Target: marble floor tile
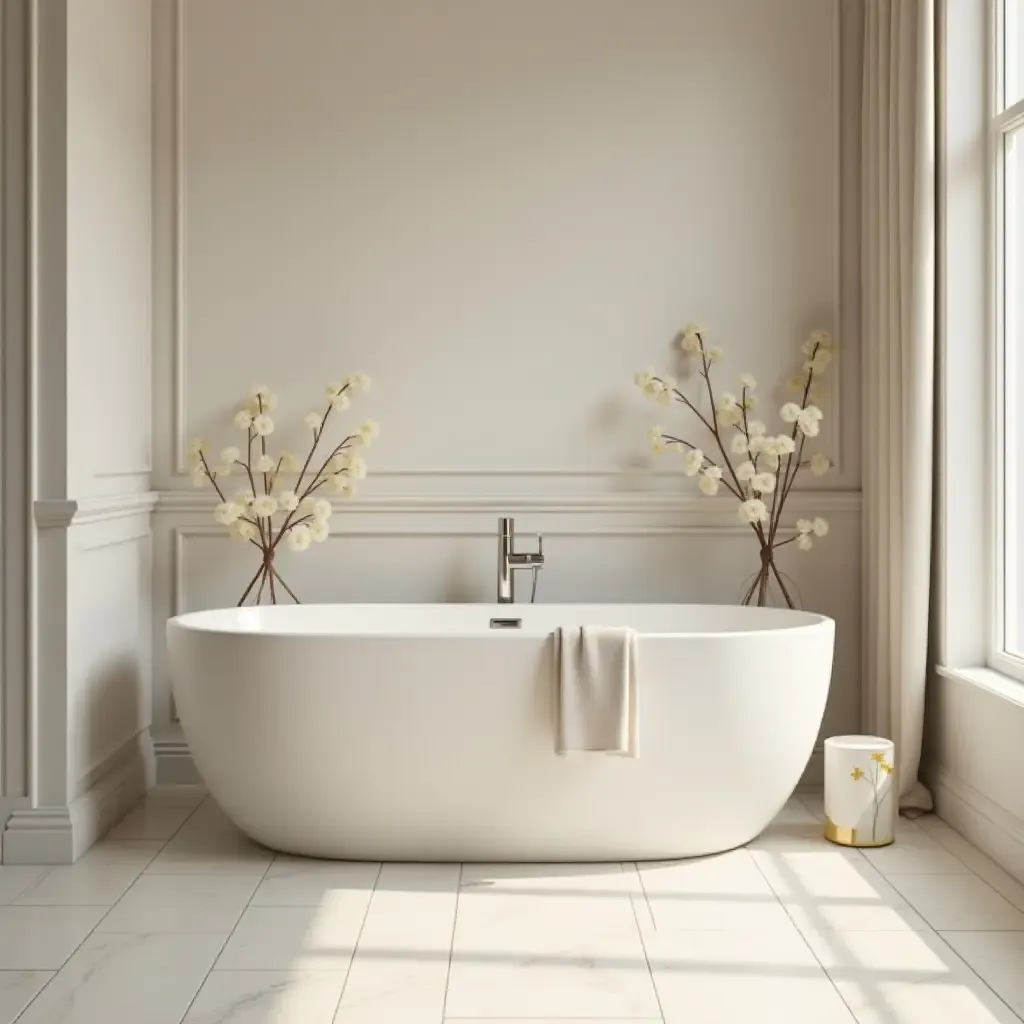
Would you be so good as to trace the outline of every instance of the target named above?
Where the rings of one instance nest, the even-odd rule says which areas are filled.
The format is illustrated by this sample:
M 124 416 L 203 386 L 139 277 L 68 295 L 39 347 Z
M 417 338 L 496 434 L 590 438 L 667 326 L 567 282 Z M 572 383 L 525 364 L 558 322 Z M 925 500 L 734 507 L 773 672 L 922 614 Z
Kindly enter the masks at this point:
M 874 867 L 886 876 L 898 874 L 969 874 L 971 870 L 914 822 L 901 818 L 896 829 L 896 841 L 892 845 L 875 849 L 863 849 L 862 854 Z
M 1024 884 L 1011 875 L 944 822 L 930 815 L 919 819 L 919 825 L 933 838 L 1019 910 L 1024 911 Z
M 626 1018 L 658 1015 L 659 1009 L 631 902 L 636 883 L 636 872 L 610 870 L 608 866 L 528 865 L 499 872 L 489 868 L 465 869 L 456 919 L 446 1007 L 446 1017 L 503 1016 L 531 1018 L 604 1016 Z M 497 882 L 497 891 L 481 883 Z
M 213 933 L 225 938 L 236 925 L 258 883 L 258 879 L 251 876 L 207 875 L 153 875 L 143 874 L 132 886 L 105 918 L 98 930 L 102 932 L 148 933 L 153 932 L 188 933 Z
M 222 970 L 329 970 L 343 973 L 347 972 L 370 900 L 371 892 L 365 889 L 357 900 L 352 893 L 327 893 L 321 902 L 314 906 L 250 906 L 242 916 L 218 960 L 217 967 Z
M 333 1024 L 335 1011 L 345 982 L 345 972 L 317 971 L 229 971 L 215 970 L 208 976 L 182 1024 L 305 1024 Z
M 770 1022 L 774 1024 L 853 1024 L 850 1012 L 800 934 L 792 928 L 782 932 L 752 931 L 682 931 L 645 934 L 646 949 L 666 1024 L 736 1024 L 747 1021 Z
M 384 864 L 360 936 L 334 1024 L 438 1024 L 443 1013 L 459 884 L 459 865 Z
M 939 933 L 943 939 L 1017 1015 L 1024 1019 L 1024 932 L 1006 931 L 958 931 Z
M 802 792 L 790 801 L 769 828 L 744 849 L 695 860 L 616 864 L 412 864 L 337 862 L 278 855 L 245 838 L 201 788 L 152 792 L 116 832 L 73 865 L 47 868 L 0 867 L 0 1024 L 513 1024 L 743 1024 L 1007 1024 L 1024 1021 L 1024 886 L 934 816 L 899 820 L 894 847 L 864 852 L 831 845 L 822 837 L 820 793 Z
M 621 897 L 627 895 L 644 895 L 633 865 L 610 862 L 586 864 L 559 863 L 551 864 L 536 863 L 518 864 L 464 864 L 461 873 L 460 890 L 464 895 L 503 894 L 517 893 L 524 895 L 577 897 L 588 899 L 604 896 Z
M 820 829 L 820 819 L 806 804 L 800 797 L 792 796 L 769 826 L 769 831 L 791 825 L 807 825 Z
M 0 971 L 0 1024 L 13 1024 L 25 1008 L 54 976 L 54 972 L 44 971 Z
M 214 935 L 148 934 L 92 934 L 31 1005 L 17 1024 L 178 1024 L 198 991 L 222 944 L 222 938 Z
M 651 862 L 638 864 L 639 873 L 655 925 L 659 930 L 785 930 L 793 927 L 791 920 L 747 850 L 742 849 L 715 856 L 670 862 Z
M 1024 931 L 1024 914 L 976 875 L 921 875 L 893 875 L 889 880 L 934 929 L 939 931 L 956 930 L 1013 930 Z
M 281 855 L 274 860 L 252 898 L 252 906 L 317 906 L 330 897 L 337 898 L 343 894 L 363 905 L 375 886 L 381 864 L 365 862 L 344 862 L 311 860 Z
M 793 922 L 802 930 L 921 930 L 929 928 L 926 921 L 888 880 L 862 857 L 849 857 L 837 849 L 837 853 L 817 852 L 809 855 L 798 852 L 755 851 L 751 855 Z
M 51 905 L 60 906 L 83 905 L 114 905 L 162 848 L 160 842 L 144 841 L 130 841 L 116 842 L 103 841 L 90 849 L 76 863 L 49 868 L 14 901 L 16 905 Z
M 163 804 L 144 799 L 132 809 L 126 817 L 108 833 L 107 840 L 168 840 L 182 827 L 194 811 L 194 807 L 189 805 Z
M 51 907 L 47 906 L 0 906 L 0 970 L 55 970 L 61 967 L 100 922 L 110 908 L 102 906 Z
M 860 1024 L 1018 1024 L 1018 1018 L 939 936 L 932 932 L 807 933 L 808 943 Z
M 185 806 L 195 808 L 209 799 L 208 789 L 202 785 L 163 785 L 152 788 L 143 799 L 153 805 L 166 806 Z
M 822 854 L 828 856 L 844 856 L 851 858 L 859 855 L 858 851 L 836 845 L 825 839 L 821 822 L 807 823 L 798 822 L 786 824 L 772 824 L 745 847 L 752 852 L 767 851 L 778 853 Z
M 823 794 L 819 789 L 815 791 L 798 791 L 797 798 L 818 822 L 824 822 L 825 816 Z
M 0 865 L 0 905 L 5 905 L 13 902 L 20 897 L 22 893 L 45 873 L 48 868 L 41 866 Z
M 252 841 L 239 830 L 212 801 L 206 800 L 190 817 L 147 868 L 147 874 L 222 874 L 235 875 L 248 874 L 262 877 L 274 858 L 273 852 Z

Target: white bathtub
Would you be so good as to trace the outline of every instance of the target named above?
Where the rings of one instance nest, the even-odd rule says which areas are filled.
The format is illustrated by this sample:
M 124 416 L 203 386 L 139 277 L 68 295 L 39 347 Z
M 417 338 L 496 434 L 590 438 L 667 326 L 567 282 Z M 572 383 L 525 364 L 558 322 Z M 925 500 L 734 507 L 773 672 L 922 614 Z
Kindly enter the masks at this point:
M 746 844 L 774 818 L 798 782 L 814 746 L 829 689 L 835 623 L 819 615 L 775 609 L 670 605 L 465 605 L 278 606 L 197 612 L 169 621 L 168 640 L 176 705 L 196 766 L 224 811 L 254 840 L 278 850 L 318 857 L 381 860 L 525 861 L 662 859 L 706 854 Z M 554 753 L 553 631 L 558 625 L 627 624 L 640 631 L 640 757 Z M 521 629 L 492 630 L 491 618 L 520 617 Z

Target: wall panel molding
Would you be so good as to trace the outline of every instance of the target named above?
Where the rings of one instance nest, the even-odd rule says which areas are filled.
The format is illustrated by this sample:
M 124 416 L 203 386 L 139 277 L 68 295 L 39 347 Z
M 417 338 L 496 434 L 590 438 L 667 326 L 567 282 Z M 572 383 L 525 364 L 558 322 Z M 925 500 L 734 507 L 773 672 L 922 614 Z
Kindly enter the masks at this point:
M 79 499 L 40 499 L 33 502 L 33 517 L 38 529 L 60 529 L 72 526 L 89 525 L 126 517 L 148 516 L 156 506 L 159 498 L 156 492 L 135 492 L 129 494 Z
M 395 495 L 370 496 L 334 503 L 336 514 L 436 514 L 502 511 L 565 513 L 588 515 L 605 515 L 615 513 L 646 515 L 654 513 L 677 515 L 688 518 L 727 518 L 735 521 L 739 532 L 748 533 L 749 529 L 739 522 L 736 512 L 738 502 L 730 496 L 709 498 L 701 495 L 677 495 L 625 493 L 587 496 L 510 495 L 494 497 L 474 494 L 441 496 Z M 860 491 L 793 490 L 787 502 L 788 516 L 812 512 L 816 514 L 860 512 L 862 502 Z M 211 513 L 219 499 L 207 492 L 184 491 L 157 491 L 153 510 L 159 514 Z
M 188 384 L 189 348 L 187 325 L 188 143 L 188 0 L 158 0 L 154 18 L 157 87 L 153 95 L 159 111 L 155 147 L 166 166 L 157 170 L 158 194 L 165 209 L 161 210 L 154 266 L 158 347 L 166 347 L 166 374 L 157 374 L 158 385 L 170 391 L 163 398 L 169 420 L 167 467 L 175 481 L 188 479 L 186 452 L 190 432 Z M 830 0 L 829 70 L 826 88 L 834 115 L 824 128 L 829 134 L 821 154 L 832 186 L 827 220 L 830 242 L 821 255 L 829 268 L 830 295 L 822 296 L 832 330 L 841 336 L 851 317 L 845 308 L 841 226 L 845 193 L 851 186 L 842 171 L 842 63 L 844 50 L 840 0 Z M 554 478 L 574 481 L 580 489 L 628 481 L 634 473 L 628 469 L 591 469 L 568 464 L 522 468 L 401 465 L 384 467 L 374 473 L 395 490 L 408 490 L 426 480 L 451 492 L 476 483 L 491 491 L 490 480 L 515 482 L 517 490 L 528 492 Z M 850 434 L 857 430 L 856 411 L 846 409 L 847 372 L 856 377 L 856 366 L 847 371 L 842 358 L 823 384 L 826 395 L 825 447 L 838 473 L 844 474 Z M 224 408 L 224 437 L 229 434 L 232 409 Z M 654 469 L 648 474 L 655 478 L 673 476 L 672 470 Z M 793 368 L 784 363 L 777 374 L 780 382 Z M 637 452 L 643 452 L 643 436 L 637 435 Z M 657 342 L 652 341 L 651 356 L 655 356 Z M 794 334 L 794 347 L 801 340 Z M 162 402 L 155 407 L 159 416 Z M 844 344 L 856 339 L 842 338 Z

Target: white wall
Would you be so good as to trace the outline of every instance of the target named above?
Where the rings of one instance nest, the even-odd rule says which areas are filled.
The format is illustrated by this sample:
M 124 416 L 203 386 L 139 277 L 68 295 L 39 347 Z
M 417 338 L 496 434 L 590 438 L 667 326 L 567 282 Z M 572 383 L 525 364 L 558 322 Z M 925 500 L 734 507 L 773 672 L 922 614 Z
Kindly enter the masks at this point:
M 151 252 L 152 248 L 151 23 L 149 4 L 131 0 L 54 1 L 34 6 L 34 211 L 35 271 L 30 355 L 32 383 L 31 438 L 35 532 L 30 543 L 33 581 L 29 628 L 33 650 L 28 748 L 27 809 L 9 819 L 3 842 L 4 861 L 66 860 L 80 853 L 144 788 L 148 770 L 151 678 L 150 453 Z
M 69 785 L 77 796 L 91 775 L 148 725 L 151 651 L 149 642 L 150 540 L 147 502 L 133 502 L 129 496 L 148 491 L 150 463 L 151 252 L 152 242 L 151 17 L 149 4 L 128 0 L 95 0 L 68 5 L 68 492 L 85 511 L 94 496 L 116 496 L 107 514 L 92 512 L 73 521 L 69 570 Z
M 950 672 L 942 669 L 930 684 L 928 779 L 936 796 L 936 809 L 942 817 L 1014 875 L 1024 882 L 1024 788 L 1019 784 L 1024 775 L 1024 686 L 992 672 Z
M 68 493 L 77 498 L 147 489 L 150 469 L 150 382 L 152 197 L 151 80 L 151 5 L 134 0 L 93 0 L 68 4 L 67 68 L 68 398 Z
M 756 547 L 729 502 L 701 499 L 676 468 L 648 456 L 645 429 L 665 414 L 643 403 L 630 383 L 638 366 L 678 369 L 670 343 L 683 322 L 700 319 L 730 354 L 722 373 L 754 372 L 774 406 L 806 330 L 825 326 L 845 342 L 840 372 L 823 398 L 829 415 L 821 447 L 839 460 L 839 471 L 793 500 L 793 514 L 822 511 L 834 530 L 810 557 L 786 559 L 806 605 L 835 615 L 839 623 L 835 685 L 824 731 L 855 729 L 859 721 L 860 552 L 856 290 L 856 63 L 848 59 L 857 28 L 834 0 L 646 0 L 524 0 L 520 2 L 381 0 L 158 0 L 155 56 L 156 208 L 154 363 L 155 631 L 176 611 L 235 601 L 250 573 L 251 551 L 232 545 L 210 518 L 210 496 L 188 489 L 183 446 L 193 433 L 232 442 L 231 403 L 259 379 L 281 393 L 282 445 L 299 446 L 301 415 L 321 401 L 323 382 L 359 368 L 374 375 L 375 387 L 352 416 L 372 415 L 384 425 L 363 498 L 335 518 L 333 539 L 310 555 L 285 555 L 284 576 L 309 600 L 488 600 L 493 593 L 496 516 L 515 513 L 518 529 L 548 534 L 542 600 L 736 600 L 756 563 Z M 173 746 L 172 706 L 158 642 L 153 730 Z

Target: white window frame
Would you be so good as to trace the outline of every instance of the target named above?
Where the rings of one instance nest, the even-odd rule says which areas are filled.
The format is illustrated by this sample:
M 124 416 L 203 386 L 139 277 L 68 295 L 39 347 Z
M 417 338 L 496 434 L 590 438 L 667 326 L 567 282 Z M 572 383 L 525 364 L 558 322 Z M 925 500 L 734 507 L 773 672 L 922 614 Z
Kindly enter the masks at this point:
M 1007 10 L 1011 3 L 1020 4 L 1017 17 L 1024 17 L 1024 3 L 1019 0 L 999 0 L 993 5 L 989 36 L 990 61 L 988 78 L 989 114 L 988 148 L 990 227 L 990 357 L 989 361 L 991 409 L 988 443 L 992 501 L 989 512 L 991 541 L 989 555 L 991 569 L 988 667 L 1024 683 L 1024 658 L 1010 653 L 1006 648 L 1007 613 L 1011 603 L 1018 609 L 1024 601 L 1024 594 L 1015 594 L 1015 581 L 1008 578 L 1005 528 L 1007 493 L 1007 466 L 1020 464 L 1016 452 L 1009 463 L 1014 440 L 1007 437 L 1006 424 L 1007 413 L 1006 332 L 1008 295 L 1004 281 L 1007 251 L 1005 174 L 1006 140 L 1011 133 L 1024 128 L 1024 98 L 1005 107 L 1006 76 Z M 1024 315 L 1024 307 L 1016 314 Z

